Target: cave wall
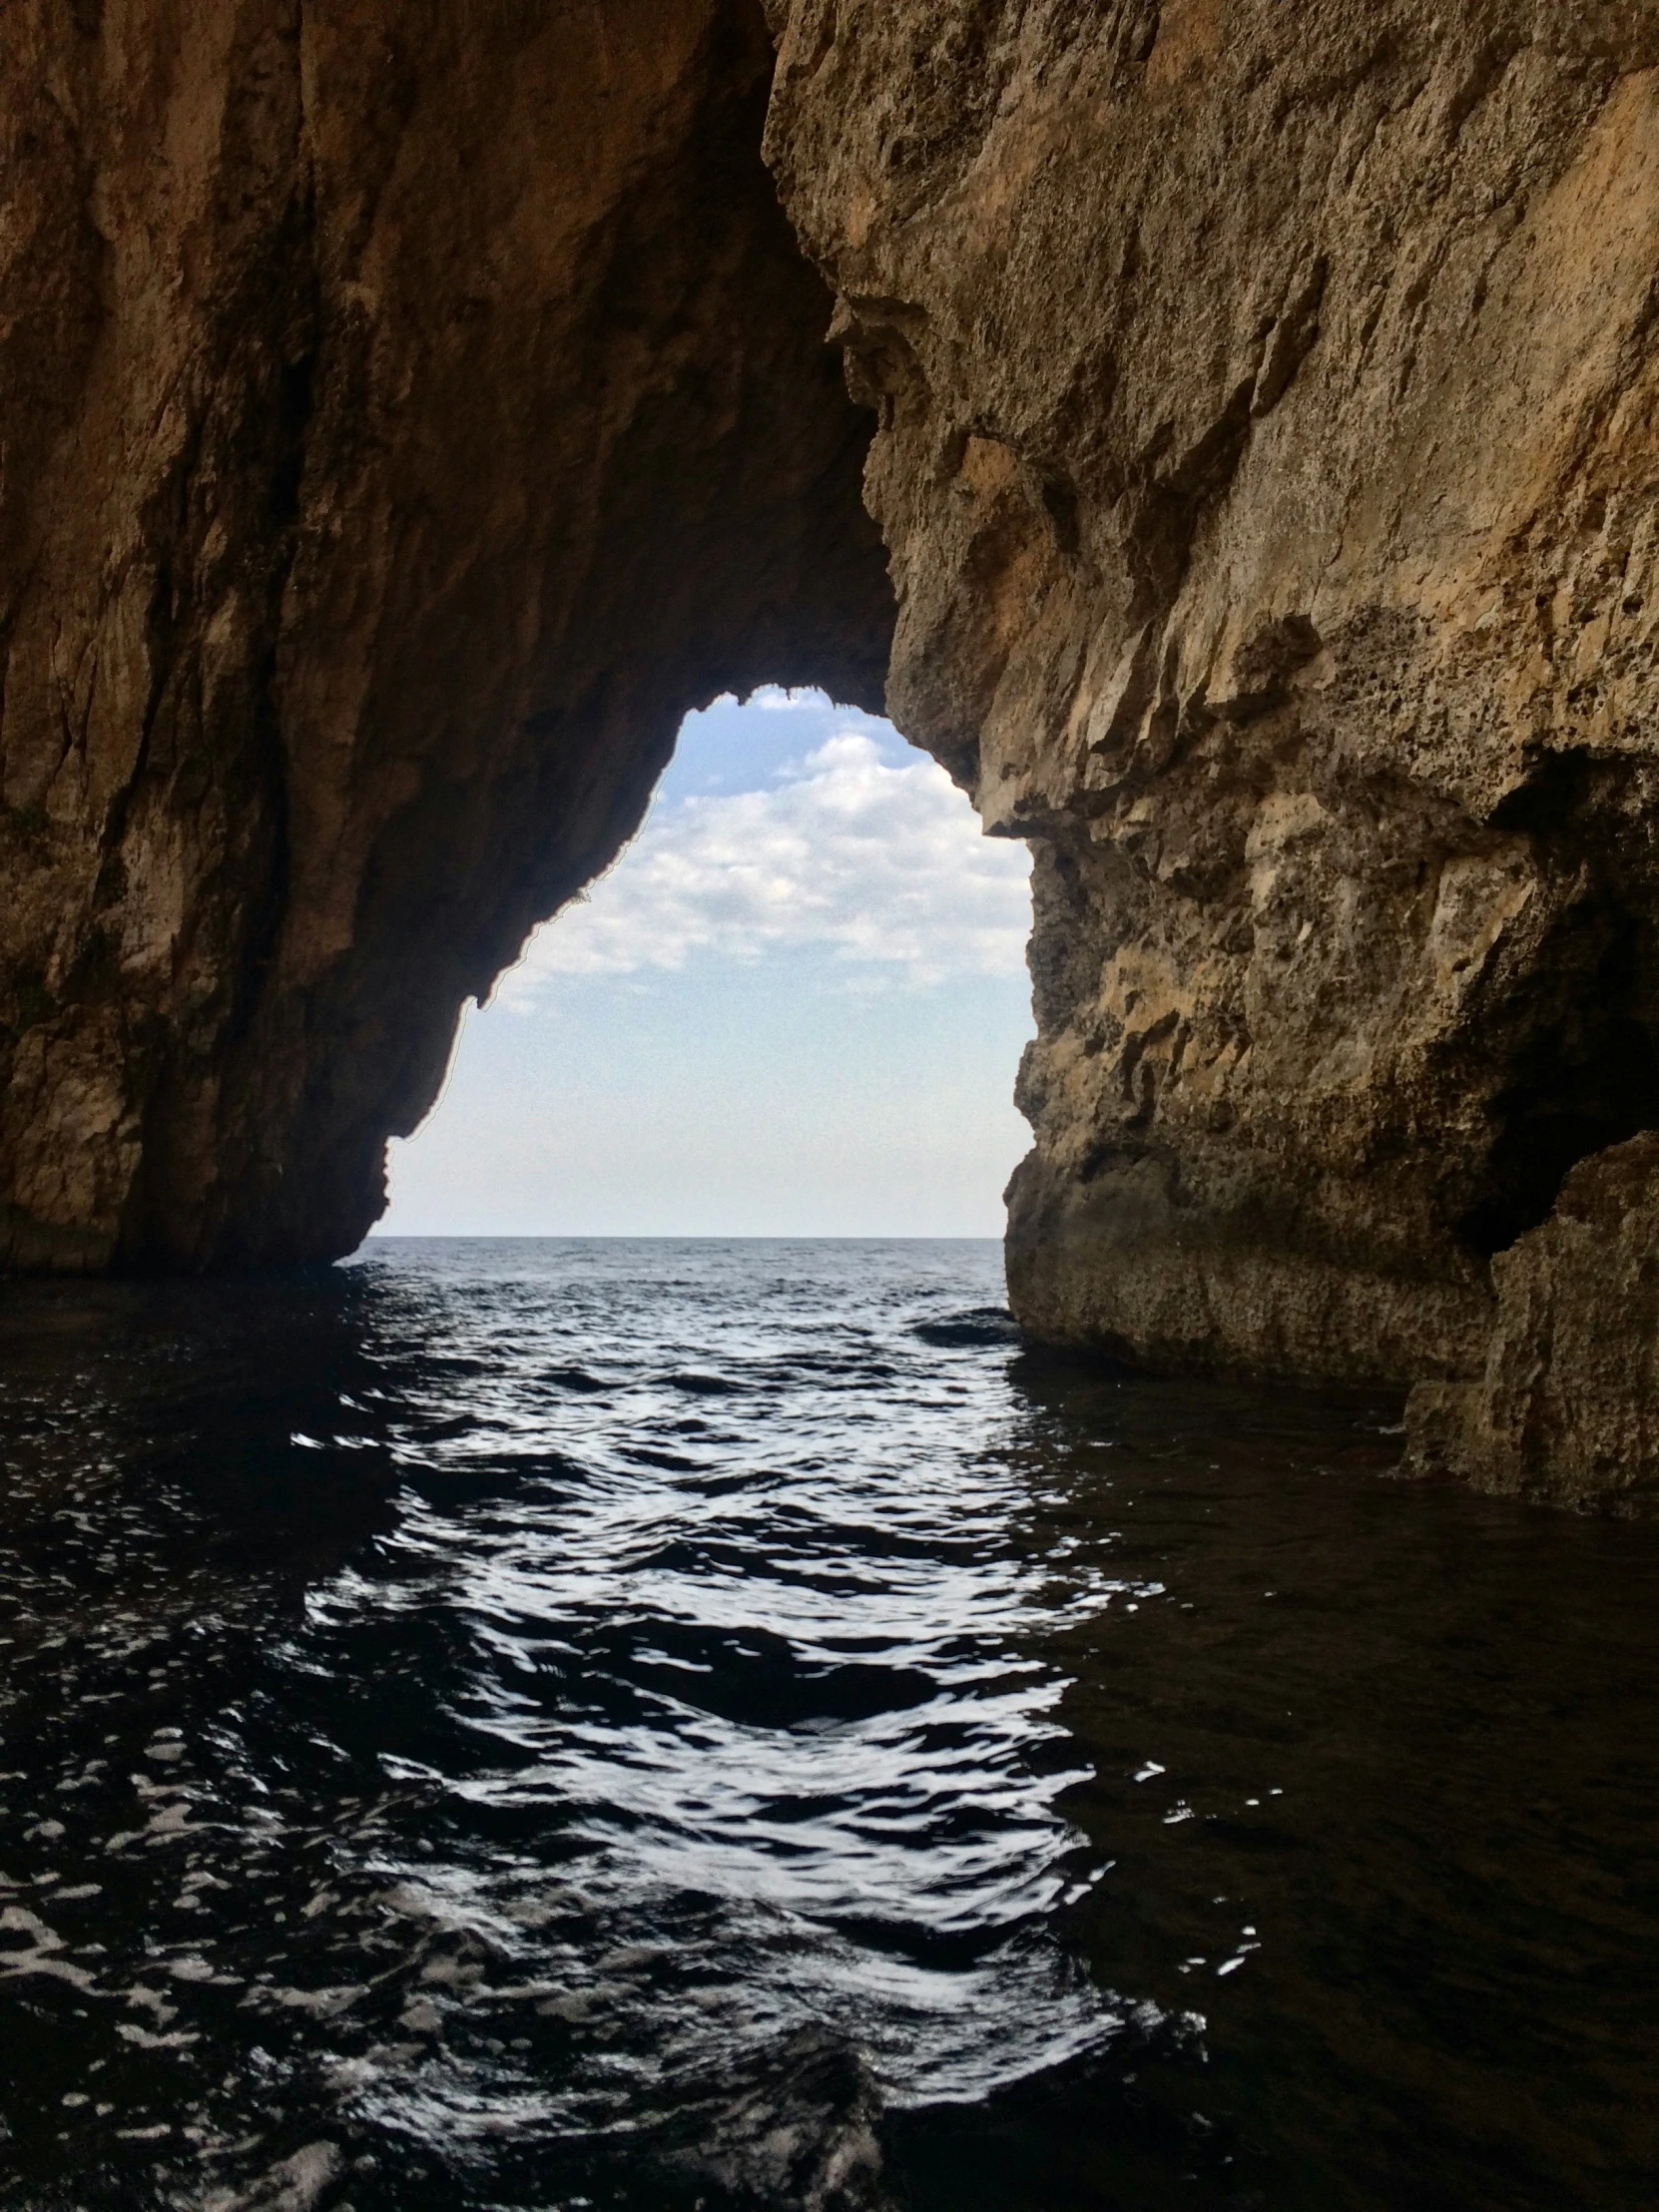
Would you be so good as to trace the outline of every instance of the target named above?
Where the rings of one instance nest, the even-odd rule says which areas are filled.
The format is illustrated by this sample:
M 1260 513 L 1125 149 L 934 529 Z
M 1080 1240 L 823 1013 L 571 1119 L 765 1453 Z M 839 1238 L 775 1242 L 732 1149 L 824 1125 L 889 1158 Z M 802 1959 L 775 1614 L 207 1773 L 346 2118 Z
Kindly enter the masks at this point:
M 458 1010 L 632 830 L 685 708 L 761 680 L 810 681 L 874 705 L 891 644 L 888 710 L 1036 859 L 1035 1040 L 1019 1079 L 1036 1142 L 1010 1189 L 1009 1289 L 1029 1335 L 1161 1367 L 1414 1388 L 1411 1455 L 1516 1490 L 1642 1497 L 1659 1474 L 1650 1278 L 1659 1279 L 1659 908 L 1653 500 L 1659 442 L 1659 10 L 1627 0 L 16 0 L 0 60 L 0 1262 L 20 1267 L 209 1266 L 343 1252 L 379 1209 L 384 1136 L 411 1129 L 435 1092 Z
M 1010 1186 L 1009 1274 L 1016 1313 L 1032 1336 L 1166 1367 L 1398 1386 L 1421 1383 L 1414 1449 L 1518 1487 L 1550 1487 L 1552 1447 L 1497 1464 L 1478 1380 L 1497 1341 L 1513 1367 L 1542 1357 L 1516 1302 L 1564 1236 L 1552 1213 L 1569 1169 L 1659 1122 L 1659 871 L 1651 839 L 1659 753 L 1654 493 L 1659 457 L 1659 9 L 1609 0 L 947 0 L 926 12 L 869 0 L 800 0 L 772 11 L 782 44 L 767 145 L 791 215 L 833 283 L 856 390 L 880 409 L 866 490 L 893 557 L 899 612 L 888 699 L 899 726 L 951 767 L 994 831 L 1031 838 L 1036 855 L 1035 995 L 1040 1031 L 1019 1080 L 1036 1145 Z M 1633 1349 L 1646 1323 L 1580 1253 L 1574 1285 L 1588 1328 Z M 1659 1262 L 1647 1201 L 1624 1252 Z
M 892 614 L 881 549 L 858 496 L 867 429 L 824 340 L 832 302 L 792 238 L 759 155 L 773 51 L 760 9 L 731 0 L 484 0 L 461 9 L 442 0 L 17 0 L 0 47 L 0 1263 L 71 1268 L 195 1266 L 332 1256 L 354 1247 L 382 1206 L 384 1138 L 413 1129 L 436 1092 L 463 997 L 485 991 L 532 926 L 594 875 L 636 826 L 686 708 L 762 681 L 814 681 L 878 706 Z

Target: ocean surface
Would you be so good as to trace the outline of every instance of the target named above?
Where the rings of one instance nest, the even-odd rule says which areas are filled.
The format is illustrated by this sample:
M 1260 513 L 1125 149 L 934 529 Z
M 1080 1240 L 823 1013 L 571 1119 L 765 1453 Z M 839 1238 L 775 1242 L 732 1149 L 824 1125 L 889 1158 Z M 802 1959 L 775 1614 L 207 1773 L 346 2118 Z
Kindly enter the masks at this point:
M 1659 2187 L 1659 1528 L 1558 1514 L 1398 1479 L 1397 1407 L 1162 1383 L 1021 1356 L 986 1243 L 394 1242 L 337 1269 L 236 1284 L 4 1286 L 0 1322 L 0 2204 L 13 2208 L 448 2212 L 460 2207 L 964 2212 L 1651 2212 Z

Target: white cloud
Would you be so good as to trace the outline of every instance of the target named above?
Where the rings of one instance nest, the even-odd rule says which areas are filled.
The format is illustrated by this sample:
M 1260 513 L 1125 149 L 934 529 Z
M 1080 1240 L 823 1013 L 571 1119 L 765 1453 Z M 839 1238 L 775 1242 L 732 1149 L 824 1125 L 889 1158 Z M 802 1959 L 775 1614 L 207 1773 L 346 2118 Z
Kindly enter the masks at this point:
M 655 809 L 636 841 L 588 895 L 534 934 L 519 965 L 501 980 L 498 995 L 507 1006 L 527 1011 L 552 978 L 681 969 L 697 957 L 755 962 L 774 952 L 817 949 L 845 964 L 849 973 L 928 985 L 954 975 L 1018 973 L 1030 924 L 1028 852 L 1018 843 L 983 838 L 971 809 L 936 764 L 922 758 L 889 767 L 872 737 L 848 728 L 790 769 L 771 790 L 689 798 Z

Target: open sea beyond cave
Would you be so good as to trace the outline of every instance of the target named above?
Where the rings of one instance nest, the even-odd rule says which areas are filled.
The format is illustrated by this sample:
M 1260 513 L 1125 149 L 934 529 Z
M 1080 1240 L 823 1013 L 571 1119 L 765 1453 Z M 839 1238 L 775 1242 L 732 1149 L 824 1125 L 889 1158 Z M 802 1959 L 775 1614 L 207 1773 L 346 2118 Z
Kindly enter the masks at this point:
M 930 2212 L 1366 2207 L 1366 2212 L 1647 2211 L 1659 2190 L 1659 1532 L 1400 1482 L 1390 1408 L 1148 1382 L 1019 1356 L 990 1243 L 380 1242 L 339 1270 L 238 1283 L 6 1287 L 0 1525 L 0 2199 L 6 2206 L 443 2212 L 459 2207 L 911 2207 Z

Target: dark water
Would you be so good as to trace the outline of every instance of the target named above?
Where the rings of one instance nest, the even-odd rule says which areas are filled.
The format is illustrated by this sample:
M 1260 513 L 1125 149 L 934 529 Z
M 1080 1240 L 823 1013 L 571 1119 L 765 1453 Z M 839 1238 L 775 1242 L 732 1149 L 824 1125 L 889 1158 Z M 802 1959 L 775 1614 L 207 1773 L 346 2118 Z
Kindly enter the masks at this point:
M 393 2208 L 905 2206 L 928 2212 L 1271 2208 L 1649 2208 L 1659 2197 L 1658 1530 L 1549 1514 L 1394 1480 L 1387 1410 L 1171 1386 L 1020 1361 L 1007 1339 L 990 1245 L 388 1245 L 331 1274 L 242 1286 L 9 1288 L 0 1327 L 0 2202 L 13 2207 Z

